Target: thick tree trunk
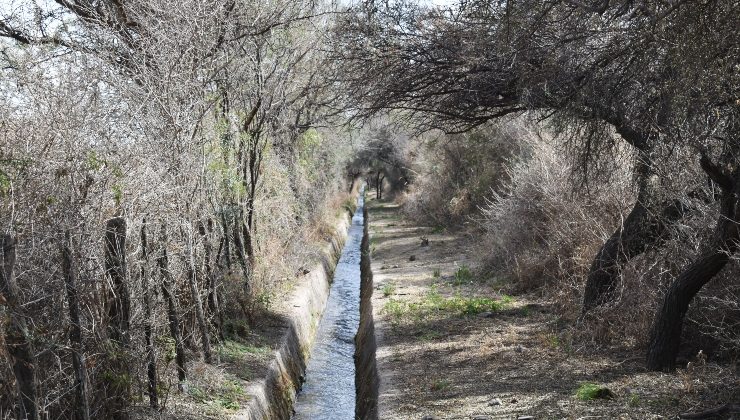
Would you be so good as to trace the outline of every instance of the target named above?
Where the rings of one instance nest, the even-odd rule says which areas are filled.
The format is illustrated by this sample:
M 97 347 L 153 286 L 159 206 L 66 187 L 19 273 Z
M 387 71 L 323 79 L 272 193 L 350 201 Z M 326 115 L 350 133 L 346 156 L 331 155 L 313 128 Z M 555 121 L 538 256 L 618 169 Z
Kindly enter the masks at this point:
M 188 280 L 192 297 L 195 304 L 196 317 L 201 335 L 201 341 L 205 363 L 212 364 L 212 358 L 210 336 L 203 309 L 202 300 L 198 290 L 196 274 L 195 259 L 193 245 L 193 235 L 188 231 L 186 238 L 187 242 L 186 246 L 187 254 L 186 259 Z
M 106 224 L 105 241 L 105 270 L 111 281 L 112 289 L 109 310 L 109 338 L 124 347 L 128 347 L 129 341 L 130 317 L 130 300 L 127 282 L 126 257 L 125 247 L 126 235 L 126 222 L 121 216 L 110 219 Z
M 141 258 L 141 277 L 144 300 L 145 317 L 144 328 L 145 347 L 147 362 L 147 376 L 148 380 L 147 391 L 149 398 L 150 407 L 156 410 L 159 406 L 158 401 L 157 381 L 158 377 L 157 370 L 155 349 L 152 336 L 153 332 L 152 306 L 150 290 L 149 259 L 149 252 L 146 227 L 146 220 L 142 220 L 141 235 L 141 245 L 142 249 Z
M 737 250 L 740 237 L 740 229 L 737 222 L 740 218 L 737 191 L 739 170 L 730 177 L 703 156 L 702 167 L 723 190 L 720 214 L 712 237 L 704 252 L 678 276 L 669 288 L 661 306 L 656 315 L 651 332 L 647 356 L 647 366 L 650 370 L 661 371 L 672 371 L 675 367 L 675 362 L 680 346 L 683 320 L 693 298 L 728 262 L 731 254 Z
M 69 316 L 70 318 L 70 331 L 69 336 L 72 353 L 72 363 L 75 376 L 75 416 L 77 420 L 90 420 L 86 365 L 83 353 L 82 332 L 79 306 L 79 302 L 73 263 L 73 257 L 71 249 L 71 238 L 68 232 L 65 235 L 65 242 L 62 248 L 62 266 L 67 294 Z
M 643 253 L 649 248 L 660 244 L 665 240 L 668 227 L 679 220 L 685 215 L 687 208 L 679 199 L 660 208 L 651 209 L 646 207 L 641 200 L 638 200 L 623 223 L 601 247 L 591 265 L 584 291 L 583 314 L 596 307 L 611 302 L 614 298 L 614 293 L 618 286 L 619 275 L 622 267 L 633 258 Z
M 186 362 L 183 343 L 180 331 L 180 322 L 177 310 L 177 301 L 172 287 L 173 283 L 172 277 L 168 267 L 168 256 L 166 248 L 167 242 L 166 228 L 163 224 L 162 229 L 162 253 L 158 259 L 162 281 L 162 288 L 163 294 L 168 306 L 168 318 L 170 333 L 175 345 L 177 370 L 179 383 L 179 389 L 183 392 L 186 378 Z
M 19 291 L 13 275 L 14 266 L 16 255 L 16 240 L 10 236 L 2 234 L 0 238 L 0 294 L 4 299 L 8 309 L 9 319 L 6 326 L 5 336 L 6 350 L 11 357 L 13 374 L 15 378 L 18 395 L 18 404 L 17 419 L 23 419 L 34 420 L 38 418 L 37 393 L 35 373 L 35 366 L 34 353 L 28 336 L 28 332 L 24 318 L 20 312 Z

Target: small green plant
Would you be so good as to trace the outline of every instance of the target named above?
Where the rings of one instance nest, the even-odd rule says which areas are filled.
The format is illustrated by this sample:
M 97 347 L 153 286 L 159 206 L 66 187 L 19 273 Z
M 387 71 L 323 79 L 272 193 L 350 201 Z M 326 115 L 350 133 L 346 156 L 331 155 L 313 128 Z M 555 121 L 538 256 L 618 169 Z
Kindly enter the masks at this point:
M 433 278 L 439 278 L 441 277 L 441 273 L 440 269 L 436 268 L 433 272 Z
M 167 364 L 168 364 L 176 358 L 176 350 L 175 341 L 171 337 L 165 336 L 158 336 L 156 340 L 161 349 L 161 353 L 164 357 Z
M 484 312 L 494 312 L 502 310 L 514 300 L 510 296 L 505 295 L 498 299 L 477 296 L 469 297 L 465 297 L 458 295 L 448 298 L 443 297 L 439 292 L 435 286 L 432 286 L 422 300 L 417 302 L 409 302 L 391 298 L 386 303 L 382 311 L 388 314 L 392 317 L 394 321 L 399 321 L 405 317 L 408 316 L 420 319 L 429 315 L 440 312 L 449 312 L 456 313 L 461 316 L 475 315 Z
M 204 403 L 207 399 L 207 394 L 203 389 L 196 385 L 192 384 L 187 388 L 187 391 L 190 396 L 194 400 L 199 403 Z
M 436 379 L 438 380 L 434 380 L 430 388 L 433 391 L 440 391 L 449 388 L 450 384 L 451 383 L 447 380 L 443 379 Z
M 247 354 L 265 355 L 269 354 L 271 350 L 269 346 L 258 346 L 245 344 L 237 341 L 227 339 L 218 349 L 219 354 L 222 358 L 234 360 L 239 360 Z
M 433 234 L 440 234 L 444 232 L 445 231 L 445 227 L 441 225 L 438 225 L 433 228 L 431 232 Z
M 593 383 L 582 383 L 576 391 L 576 398 L 583 401 L 587 401 L 597 399 L 610 399 L 614 396 L 612 392 L 606 387 L 601 386 Z
M 465 265 L 461 265 L 456 271 L 454 275 L 454 285 L 458 286 L 464 283 L 470 283 L 473 279 L 473 275 L 470 269 Z
M 112 186 L 112 191 L 114 200 L 117 206 L 120 206 L 123 198 L 123 186 L 117 183 Z
M 384 297 L 388 297 L 394 294 L 395 292 L 395 285 L 391 283 L 387 283 L 383 285 L 382 289 L 383 295 Z
M 219 391 L 216 400 L 217 403 L 222 407 L 229 410 L 238 410 L 240 407 L 239 400 L 245 396 L 245 391 L 239 382 L 235 381 L 226 381 Z
M 419 336 L 419 338 L 423 341 L 433 341 L 443 336 L 440 332 L 432 330 L 431 330 L 423 332 Z
M 556 334 L 550 333 L 551 334 L 547 334 L 545 338 L 546 338 L 547 345 L 552 348 L 555 349 L 560 348 L 561 344 L 560 338 Z
M 390 298 L 385 304 L 383 308 L 383 312 L 389 314 L 393 318 L 397 320 L 401 318 L 407 311 L 408 307 L 408 303 L 396 299 Z
M 274 299 L 273 293 L 269 291 L 260 291 L 255 297 L 255 303 L 260 307 L 266 311 L 270 309 Z
M 632 407 L 634 407 L 639 406 L 641 401 L 639 395 L 632 392 L 629 396 L 628 401 L 628 405 Z

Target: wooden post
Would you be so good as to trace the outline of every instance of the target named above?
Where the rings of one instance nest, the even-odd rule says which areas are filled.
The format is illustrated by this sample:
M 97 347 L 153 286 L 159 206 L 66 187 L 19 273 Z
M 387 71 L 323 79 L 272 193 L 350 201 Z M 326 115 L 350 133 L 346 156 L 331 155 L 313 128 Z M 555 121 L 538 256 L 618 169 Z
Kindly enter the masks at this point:
M 19 290 L 13 275 L 14 264 L 16 255 L 16 240 L 10 236 L 3 234 L 0 238 L 0 294 L 5 300 L 9 314 L 9 321 L 6 327 L 6 350 L 11 357 L 18 395 L 18 406 L 17 419 L 37 420 L 38 416 L 34 353 L 31 346 L 24 318 L 19 314 L 20 306 L 18 301 L 19 295 Z
M 83 353 L 82 333 L 78 294 L 76 282 L 76 275 L 73 262 L 72 243 L 70 232 L 65 232 L 65 241 L 61 249 L 62 263 L 62 269 L 66 288 L 70 321 L 70 329 L 69 338 L 72 351 L 72 359 L 73 369 L 75 373 L 75 416 L 77 420 L 89 420 L 90 416 L 86 365 Z

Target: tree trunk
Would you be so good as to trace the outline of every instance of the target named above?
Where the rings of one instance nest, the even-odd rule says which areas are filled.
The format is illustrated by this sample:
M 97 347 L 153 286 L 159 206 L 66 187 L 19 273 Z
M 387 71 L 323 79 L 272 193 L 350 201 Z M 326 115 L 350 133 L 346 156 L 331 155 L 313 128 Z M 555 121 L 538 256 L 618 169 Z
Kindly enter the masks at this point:
M 105 235 L 105 271 L 111 282 L 111 288 L 108 300 L 108 335 L 110 339 L 118 349 L 111 354 L 114 366 L 109 367 L 119 380 L 110 381 L 108 385 L 110 392 L 108 406 L 116 419 L 127 419 L 128 415 L 126 411 L 129 401 L 130 389 L 128 381 L 129 375 L 129 362 L 124 359 L 128 356 L 130 323 L 130 300 L 127 282 L 127 274 L 125 244 L 126 240 L 126 223 L 123 217 L 115 217 L 107 221 Z
M 29 339 L 25 320 L 20 312 L 19 292 L 18 287 L 13 276 L 13 272 L 16 255 L 16 240 L 10 236 L 2 234 L 0 238 L 0 294 L 4 299 L 8 309 L 9 319 L 7 323 L 5 340 L 7 352 L 10 356 L 18 394 L 18 404 L 17 419 L 23 419 L 34 420 L 38 418 L 37 394 L 35 372 L 34 352 Z
M 75 416 L 77 420 L 90 420 L 86 365 L 83 353 L 82 333 L 80 315 L 78 295 L 74 270 L 73 265 L 73 257 L 71 248 L 72 244 L 69 232 L 65 233 L 65 242 L 62 248 L 62 268 L 67 292 L 68 308 L 70 320 L 70 332 L 69 336 L 72 353 L 72 359 L 73 369 L 75 373 Z
M 723 173 L 721 169 L 710 162 L 706 157 L 702 157 L 702 167 L 716 183 L 722 187 L 721 211 L 713 234 L 703 253 L 681 273 L 669 288 L 659 309 L 652 327 L 647 356 L 647 368 L 656 371 L 672 371 L 675 367 L 675 361 L 679 350 L 684 317 L 693 298 L 728 262 L 731 254 L 737 250 L 740 237 L 740 229 L 737 222 L 740 218 L 737 193 L 738 177 L 740 171 L 736 171 L 731 177 Z
M 162 281 L 162 288 L 163 294 L 168 306 L 168 317 L 170 333 L 175 345 L 177 370 L 180 391 L 184 391 L 184 383 L 186 379 L 186 365 L 184 349 L 180 332 L 180 322 L 177 310 L 177 301 L 172 288 L 173 284 L 172 277 L 168 267 L 168 256 L 166 248 L 167 242 L 166 228 L 163 224 L 162 229 L 162 253 L 158 259 Z
M 186 259 L 188 280 L 192 297 L 195 304 L 195 308 L 197 320 L 201 335 L 201 339 L 203 350 L 204 359 L 207 364 L 212 364 L 212 359 L 210 339 L 210 335 L 204 314 L 201 296 L 198 290 L 196 274 L 194 250 L 192 242 L 194 238 L 189 230 L 186 236 L 186 250 L 187 254 Z
M 125 249 L 126 233 L 126 222 L 121 216 L 110 219 L 106 224 L 105 243 L 105 270 L 111 280 L 112 290 L 111 300 L 109 308 L 109 337 L 123 347 L 128 347 L 129 341 L 130 317 L 130 299 L 127 284 L 126 257 Z
M 199 232 L 203 240 L 204 252 L 204 265 L 206 276 L 208 295 L 208 307 L 212 315 L 213 325 L 217 333 L 220 340 L 224 341 L 223 330 L 223 318 L 220 307 L 220 302 L 218 294 L 218 280 L 214 272 L 212 264 L 212 246 L 210 241 L 209 234 L 213 232 L 213 225 L 210 219 L 208 221 L 208 231 L 203 223 L 199 223 Z
M 376 175 L 375 181 L 376 193 L 376 197 L 378 200 L 382 199 L 382 181 L 381 174 L 383 174 L 379 171 Z
M 231 252 L 230 247 L 229 228 L 228 224 L 227 219 L 224 212 L 222 210 L 221 214 L 223 230 L 223 243 L 226 266 L 229 271 L 231 270 Z
M 149 253 L 146 228 L 146 219 L 142 220 L 141 235 L 141 244 L 142 248 L 141 259 L 141 275 L 145 314 L 144 329 L 145 347 L 147 362 L 147 373 L 148 383 L 147 390 L 149 397 L 150 408 L 157 409 L 159 406 L 158 401 L 157 380 L 158 376 L 157 372 L 156 357 L 155 349 L 152 336 L 153 330 L 152 305 L 150 292 L 149 261 Z

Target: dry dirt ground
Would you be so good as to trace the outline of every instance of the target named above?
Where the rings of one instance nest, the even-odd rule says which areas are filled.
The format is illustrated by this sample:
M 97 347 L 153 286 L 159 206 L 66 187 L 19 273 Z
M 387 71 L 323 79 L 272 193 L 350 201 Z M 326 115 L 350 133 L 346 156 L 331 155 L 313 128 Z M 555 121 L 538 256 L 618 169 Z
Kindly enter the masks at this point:
M 606 350 L 588 351 L 562 338 L 564 327 L 547 300 L 531 295 L 507 296 L 508 286 L 477 278 L 471 257 L 474 239 L 463 233 L 450 233 L 416 224 L 402 215 L 398 206 L 392 202 L 369 200 L 372 263 L 375 286 L 373 299 L 378 345 L 377 356 L 381 382 L 379 405 L 381 419 L 523 419 L 530 415 L 537 419 L 648 419 L 675 418 L 678 413 L 701 410 L 740 400 L 738 367 L 696 361 L 692 370 L 681 369 L 671 374 L 648 372 L 643 368 L 643 350 L 625 347 L 613 347 Z M 609 390 L 595 393 L 607 398 L 581 399 L 576 393 L 585 383 Z M 422 236 L 429 240 L 428 246 L 422 246 Z

